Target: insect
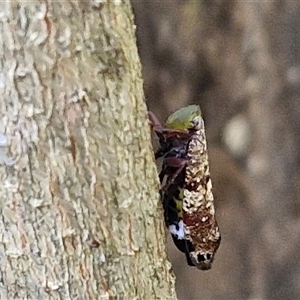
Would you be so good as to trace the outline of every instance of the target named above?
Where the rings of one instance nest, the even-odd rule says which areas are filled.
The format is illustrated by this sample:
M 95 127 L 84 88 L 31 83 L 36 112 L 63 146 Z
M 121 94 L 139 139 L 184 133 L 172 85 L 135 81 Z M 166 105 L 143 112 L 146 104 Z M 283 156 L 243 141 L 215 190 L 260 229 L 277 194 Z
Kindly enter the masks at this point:
M 199 105 L 191 105 L 180 109 L 169 116 L 164 128 L 152 112 L 148 113 L 149 118 L 152 128 L 158 137 L 159 141 L 159 147 L 155 154 L 155 159 L 162 158 L 162 169 L 159 175 L 161 186 L 160 192 L 164 210 L 165 222 L 172 236 L 174 243 L 181 252 L 185 253 L 188 265 L 195 266 L 199 269 L 204 270 L 210 270 L 216 252 L 219 246 L 221 238 L 218 225 L 215 217 L 214 200 L 212 189 L 212 184 L 209 169 L 204 123 Z

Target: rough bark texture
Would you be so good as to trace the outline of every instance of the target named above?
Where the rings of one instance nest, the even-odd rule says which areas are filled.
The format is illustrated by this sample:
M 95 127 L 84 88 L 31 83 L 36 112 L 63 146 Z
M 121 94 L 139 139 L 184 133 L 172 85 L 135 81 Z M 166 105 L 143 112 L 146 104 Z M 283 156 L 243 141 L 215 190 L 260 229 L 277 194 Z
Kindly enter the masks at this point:
M 164 231 L 157 191 L 158 185 L 150 142 L 150 135 L 143 96 L 140 64 L 136 49 L 131 8 L 127 1 L 120 1 L 109 4 L 102 4 L 97 1 L 18 1 L 1 1 L 0 6 L 0 91 L 1 95 L 0 112 L 0 197 L 1 201 L 0 236 L 0 299 L 106 299 L 117 296 L 121 299 L 160 299 L 175 298 L 173 277 L 165 255 Z

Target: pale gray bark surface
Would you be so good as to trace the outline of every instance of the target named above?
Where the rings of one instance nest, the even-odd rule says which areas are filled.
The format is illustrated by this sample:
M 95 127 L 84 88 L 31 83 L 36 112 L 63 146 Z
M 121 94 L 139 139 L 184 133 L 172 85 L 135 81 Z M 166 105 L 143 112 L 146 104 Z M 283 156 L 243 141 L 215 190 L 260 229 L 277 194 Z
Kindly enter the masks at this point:
M 0 6 L 0 144 L 0 197 L 1 201 L 0 236 L 0 299 L 106 299 L 118 296 L 122 299 L 160 299 L 175 298 L 174 281 L 165 253 L 165 237 L 161 209 L 158 198 L 158 184 L 150 140 L 150 135 L 143 96 L 140 64 L 136 49 L 131 8 L 127 1 L 104 4 L 88 1 L 44 1 L 1 1 Z

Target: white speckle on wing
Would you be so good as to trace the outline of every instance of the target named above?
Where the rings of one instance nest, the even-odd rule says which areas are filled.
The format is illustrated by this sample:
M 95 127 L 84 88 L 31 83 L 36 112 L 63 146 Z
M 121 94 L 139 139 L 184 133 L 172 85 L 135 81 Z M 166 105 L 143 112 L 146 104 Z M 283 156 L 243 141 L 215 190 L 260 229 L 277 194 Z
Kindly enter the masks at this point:
M 176 225 L 170 225 L 169 228 L 170 233 L 174 235 L 179 239 L 184 239 L 185 237 L 185 233 L 184 224 L 182 220 Z

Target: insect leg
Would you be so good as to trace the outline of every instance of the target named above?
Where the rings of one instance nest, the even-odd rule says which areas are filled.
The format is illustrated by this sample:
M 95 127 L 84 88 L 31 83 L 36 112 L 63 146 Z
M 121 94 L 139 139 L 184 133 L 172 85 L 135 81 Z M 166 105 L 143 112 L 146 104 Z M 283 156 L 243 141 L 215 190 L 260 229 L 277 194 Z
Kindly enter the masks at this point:
M 164 163 L 166 166 L 166 168 L 169 167 L 175 168 L 176 170 L 171 176 L 170 174 L 165 185 L 162 185 L 161 189 L 166 190 L 172 185 L 177 177 L 186 166 L 188 161 L 188 159 L 181 158 L 177 158 L 169 157 L 170 158 L 165 158 Z M 166 173 L 163 174 L 163 175 L 164 176 Z M 160 177 L 160 179 L 164 179 L 162 178 Z M 162 183 L 162 180 L 161 181 Z

